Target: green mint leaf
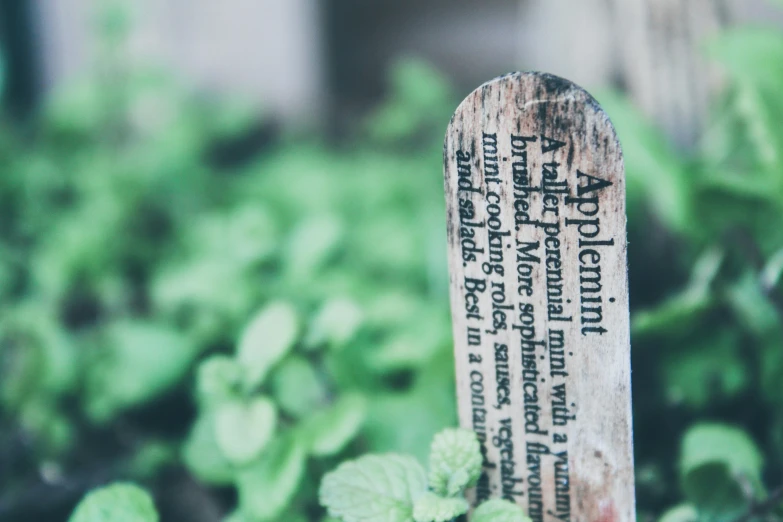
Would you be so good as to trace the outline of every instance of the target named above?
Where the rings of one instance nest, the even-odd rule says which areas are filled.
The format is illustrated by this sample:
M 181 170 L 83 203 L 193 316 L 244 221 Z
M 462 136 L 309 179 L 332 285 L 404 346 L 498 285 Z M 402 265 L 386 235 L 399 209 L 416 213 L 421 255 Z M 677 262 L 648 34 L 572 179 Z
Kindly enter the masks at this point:
M 688 504 L 681 504 L 672 508 L 671 508 L 664 513 L 659 520 L 659 522 L 698 522 L 698 513 L 692 505 Z
M 467 512 L 469 506 L 466 500 L 461 497 L 442 497 L 431 492 L 426 492 L 415 501 L 413 514 L 416 522 L 446 522 L 454 518 Z
M 252 519 L 264 521 L 278 517 L 288 506 L 298 487 L 303 475 L 305 464 L 305 452 L 300 442 L 294 437 L 281 437 L 272 442 L 260 459 L 240 471 L 237 476 L 237 483 L 240 509 Z
M 343 224 L 334 216 L 329 215 L 310 218 L 302 223 L 294 230 L 286 250 L 284 264 L 290 278 L 295 281 L 300 281 L 312 278 L 315 273 L 321 268 L 332 255 L 339 245 L 344 233 Z
M 743 430 L 732 426 L 713 423 L 703 423 L 691 427 L 684 436 L 682 444 L 680 463 L 681 472 L 685 475 L 704 464 L 715 462 L 725 463 L 733 473 L 742 474 L 751 479 L 760 479 L 763 462 L 763 457 L 755 443 Z
M 182 457 L 186 465 L 196 478 L 202 482 L 215 485 L 227 485 L 233 481 L 235 474 L 234 468 L 225 456 L 218 445 L 216 439 L 214 413 L 202 413 L 196 420 L 183 447 Z
M 86 384 L 87 391 L 88 411 L 92 419 L 97 422 L 108 422 L 120 411 L 145 402 L 159 395 L 179 382 L 189 369 L 197 353 L 195 347 L 176 331 L 154 323 L 122 321 L 109 326 L 102 344 L 96 352 L 95 363 L 87 366 L 88 372 Z
M 295 343 L 299 330 L 298 317 L 292 306 L 286 303 L 278 302 L 269 305 L 259 312 L 252 320 L 241 335 L 237 352 L 238 360 L 245 370 L 245 384 L 248 389 L 256 388 L 262 382 L 271 368 L 287 354 Z
M 277 246 L 277 226 L 275 222 L 276 217 L 265 208 L 255 203 L 250 205 L 245 204 L 227 213 L 212 214 L 204 219 L 194 238 L 201 248 L 212 254 L 231 262 L 232 266 L 239 267 L 245 267 L 252 263 L 267 258 L 274 253 Z
M 762 491 L 761 474 L 763 459 L 761 454 L 753 441 L 744 431 L 731 426 L 705 423 L 691 427 L 683 438 L 680 461 L 680 466 L 682 485 L 685 496 L 697 509 L 700 513 L 735 515 L 746 509 L 747 499 L 740 478 L 746 481 L 757 491 Z
M 310 416 L 313 411 L 326 401 L 327 392 L 321 378 L 308 360 L 300 356 L 288 356 L 278 367 L 272 377 L 272 387 L 274 398 L 281 410 L 290 415 L 297 418 Z
M 413 368 L 417 369 L 429 364 L 450 341 L 447 334 L 448 330 L 443 314 L 422 310 L 416 320 L 406 325 L 404 329 L 391 336 L 369 355 L 369 363 L 374 369 L 385 372 Z
M 511 502 L 498 498 L 494 498 L 483 503 L 475 509 L 471 518 L 471 522 L 531 522 L 530 518 L 526 516 L 522 508 Z
M 199 365 L 197 373 L 197 389 L 199 399 L 204 406 L 216 404 L 236 397 L 242 378 L 242 367 L 232 358 L 225 356 L 218 355 L 205 360 Z
M 238 400 L 223 403 L 216 407 L 214 418 L 217 444 L 227 459 L 238 465 L 247 464 L 258 456 L 265 448 L 273 436 L 277 422 L 277 413 L 274 403 L 265 397 L 258 397 L 246 403 Z
M 367 404 L 364 397 L 356 394 L 346 394 L 338 399 L 332 406 L 314 414 L 305 421 L 301 428 L 306 445 L 310 454 L 316 456 L 329 456 L 341 451 L 356 435 L 360 429 L 365 419 L 367 411 Z
M 463 429 L 446 429 L 435 435 L 431 446 L 429 483 L 432 489 L 438 494 L 452 496 L 459 494 L 462 490 L 475 484 L 481 474 L 482 460 L 479 443 L 476 435 L 472 431 Z
M 322 481 L 319 493 L 320 502 L 326 508 L 331 516 L 339 518 L 346 522 L 411 522 L 413 518 L 413 506 L 418 497 L 426 491 L 426 475 L 421 465 L 411 457 L 392 454 L 368 455 L 342 464 L 335 470 L 325 475 Z
M 335 298 L 324 304 L 313 320 L 305 342 L 307 346 L 316 346 L 327 343 L 334 347 L 340 347 L 349 341 L 354 335 L 363 321 L 364 314 L 357 304 L 351 300 L 342 298 Z
M 118 483 L 92 491 L 79 503 L 68 522 L 158 522 L 159 518 L 152 499 L 146 491 L 135 485 L 126 483 Z

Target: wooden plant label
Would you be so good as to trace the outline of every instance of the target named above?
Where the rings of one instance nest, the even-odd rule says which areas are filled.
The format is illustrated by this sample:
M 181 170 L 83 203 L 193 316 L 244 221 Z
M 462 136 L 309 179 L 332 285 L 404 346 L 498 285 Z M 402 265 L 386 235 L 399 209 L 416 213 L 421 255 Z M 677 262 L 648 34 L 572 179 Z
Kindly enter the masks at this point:
M 626 247 L 625 185 L 622 152 L 612 124 L 592 96 L 571 82 L 546 74 L 517 72 L 482 85 L 461 103 L 448 128 L 444 151 L 451 291 L 460 423 L 478 434 L 484 457 L 484 472 L 471 498 L 476 504 L 490 497 L 501 497 L 521 505 L 534 522 L 629 522 L 635 519 L 630 383 L 630 345 Z

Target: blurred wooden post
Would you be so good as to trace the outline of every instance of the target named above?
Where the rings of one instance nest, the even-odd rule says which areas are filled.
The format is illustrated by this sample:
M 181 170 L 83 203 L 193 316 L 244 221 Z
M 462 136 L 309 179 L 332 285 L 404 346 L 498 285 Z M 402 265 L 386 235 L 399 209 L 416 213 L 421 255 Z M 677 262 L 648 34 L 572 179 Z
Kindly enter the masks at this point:
M 641 110 L 654 121 L 679 145 L 686 147 L 695 145 L 706 119 L 710 99 L 720 84 L 720 75 L 705 56 L 704 44 L 722 28 L 732 24 L 741 16 L 746 19 L 761 16 L 760 0 L 578 0 L 521 0 L 520 5 L 520 61 L 525 68 L 548 70 L 571 78 L 591 88 L 623 87 Z
M 705 122 L 711 98 L 719 85 L 719 75 L 705 56 L 704 47 L 709 38 L 732 21 L 731 8 L 725 0 L 613 0 L 612 6 L 614 22 L 613 26 L 617 28 L 623 82 L 633 100 L 648 115 L 654 118 L 663 130 L 677 143 L 686 146 L 694 145 Z
M 625 182 L 622 154 L 614 129 L 602 109 L 588 93 L 566 80 L 547 74 L 515 73 L 488 82 L 469 95 L 457 109 L 447 131 L 444 156 L 451 300 L 460 424 L 478 434 L 484 457 L 483 473 L 475 490 L 474 502 L 498 496 L 523 506 L 533 521 L 633 522 L 635 514 L 630 387 L 630 339 L 626 255 Z

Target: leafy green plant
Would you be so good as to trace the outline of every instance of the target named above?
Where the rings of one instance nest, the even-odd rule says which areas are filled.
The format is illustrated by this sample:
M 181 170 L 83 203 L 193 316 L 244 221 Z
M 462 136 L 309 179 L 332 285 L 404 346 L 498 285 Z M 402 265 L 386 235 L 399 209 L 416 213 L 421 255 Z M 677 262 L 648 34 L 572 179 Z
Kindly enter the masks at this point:
M 321 519 L 317 493 L 322 476 L 340 462 L 366 452 L 410 454 L 423 463 L 434 433 L 456 423 L 441 170 L 442 134 L 459 97 L 440 74 L 418 60 L 403 60 L 390 71 L 388 98 L 338 141 L 281 132 L 253 104 L 195 94 L 160 68 L 130 61 L 124 47 L 135 3 L 101 0 L 95 28 L 99 38 L 94 67 L 47 99 L 37 116 L 24 125 L 0 119 L 0 304 L 0 519 L 11 521 L 64 520 L 84 491 L 111 478 L 148 484 L 163 514 L 186 495 L 185 506 L 236 522 Z M 706 46 L 706 53 L 725 71 L 726 85 L 697 149 L 682 154 L 620 95 L 601 97 L 622 138 L 627 168 L 638 520 L 780 520 L 783 476 L 783 336 L 782 323 L 783 215 L 783 35 L 774 29 L 728 30 Z M 431 464 L 429 477 L 418 467 L 420 509 L 444 517 L 462 508 L 460 491 L 471 475 Z M 503 504 L 487 503 L 474 510 L 500 518 Z
M 439 165 L 439 123 L 451 103 L 425 104 L 413 98 L 424 81 L 432 92 L 447 93 L 448 85 L 435 73 L 417 62 L 406 62 L 395 75 L 397 105 L 414 104 L 420 142 L 413 148 L 399 136 L 379 136 L 365 146 L 341 153 L 315 139 L 273 138 L 254 145 L 250 155 L 224 165 L 223 152 L 267 125 L 254 109 L 236 103 L 205 103 L 157 69 L 132 65 L 122 55 L 121 15 L 113 2 L 107 20 L 99 18 L 101 31 L 110 31 L 93 72 L 50 99 L 35 124 L 40 131 L 30 141 L 13 125 L 0 126 L 0 155 L 8 168 L 1 183 L 0 298 L 6 312 L 0 325 L 0 433 L 9 434 L 0 461 L 21 452 L 26 466 L 44 466 L 82 483 L 81 473 L 112 474 L 153 482 L 157 472 L 179 466 L 178 446 L 190 471 L 206 485 L 236 485 L 241 498 L 256 498 L 240 485 L 262 481 L 281 466 L 292 473 L 297 499 L 284 498 L 286 510 L 302 511 L 316 503 L 312 493 L 323 460 L 343 449 L 362 426 L 357 444 L 422 452 L 436 429 L 454 422 L 445 258 L 438 217 L 442 203 L 440 180 L 427 174 Z M 23 492 L 40 487 L 40 480 L 0 467 L 0 518 L 25 516 L 30 505 Z M 270 327 L 252 319 L 257 309 L 280 314 Z M 390 429 L 402 419 L 415 419 L 412 429 L 403 433 Z M 277 460 L 266 459 L 270 447 L 278 447 Z
M 666 512 L 665 520 L 774 520 L 783 494 L 764 485 L 781 483 L 781 379 L 783 372 L 780 266 L 783 165 L 783 115 L 780 94 L 783 90 L 783 35 L 780 31 L 742 28 L 724 32 L 707 45 L 708 56 L 722 66 L 729 80 L 698 150 L 688 157 L 678 153 L 628 103 L 610 95 L 603 99 L 623 141 L 627 166 L 631 246 L 631 293 L 636 300 L 632 315 L 636 435 L 639 498 L 670 502 L 684 497 L 689 503 Z M 666 439 L 681 446 L 679 465 L 667 464 L 667 456 L 655 449 Z M 666 422 L 650 414 L 653 403 L 662 405 Z M 657 390 L 655 399 L 640 399 L 636 390 Z M 667 290 L 653 289 L 648 281 L 668 280 Z M 729 420 L 743 428 L 704 422 L 716 419 Z M 661 230 L 668 237 L 657 243 L 649 238 Z M 753 420 L 747 416 L 750 404 L 757 413 Z M 644 435 L 648 429 L 656 433 L 654 439 Z M 670 476 L 672 486 L 660 486 Z
M 429 468 L 429 480 L 422 466 L 412 457 L 396 454 L 365 455 L 353 461 L 345 462 L 323 477 L 319 492 L 319 499 L 331 516 L 346 522 L 396 521 L 401 522 L 446 522 L 466 513 L 470 506 L 464 497 L 465 489 L 475 485 L 481 473 L 482 459 L 478 440 L 472 431 L 460 429 L 446 429 L 435 435 L 430 451 Z M 493 499 L 478 506 L 470 517 L 472 522 L 529 522 L 522 509 L 512 502 L 499 499 Z
M 337 454 L 356 436 L 365 419 L 366 399 L 359 393 L 342 393 L 337 398 L 311 360 L 319 357 L 316 346 L 295 354 L 294 347 L 303 345 L 299 316 L 291 305 L 282 302 L 268 304 L 250 322 L 240 337 L 234 356 L 214 355 L 199 364 L 196 387 L 199 415 L 184 446 L 183 458 L 196 477 L 209 484 L 234 484 L 239 494 L 238 516 L 246 520 L 274 520 L 287 509 L 303 478 L 307 457 L 322 458 Z M 338 339 L 344 344 L 354 333 L 342 327 Z M 316 319 L 310 331 L 317 331 L 321 326 Z M 308 335 L 310 339 L 320 337 L 319 333 Z
M 151 497 L 147 492 L 134 484 L 124 483 L 117 483 L 90 492 L 78 505 L 69 519 L 69 522 L 158 522 L 159 517 Z
M 756 496 L 764 492 L 761 480 L 762 456 L 751 439 L 742 431 L 732 427 L 712 424 L 695 425 L 688 431 L 683 439 L 680 462 L 682 486 L 686 496 L 696 508 L 697 512 L 711 519 L 716 518 L 730 520 L 738 516 Z

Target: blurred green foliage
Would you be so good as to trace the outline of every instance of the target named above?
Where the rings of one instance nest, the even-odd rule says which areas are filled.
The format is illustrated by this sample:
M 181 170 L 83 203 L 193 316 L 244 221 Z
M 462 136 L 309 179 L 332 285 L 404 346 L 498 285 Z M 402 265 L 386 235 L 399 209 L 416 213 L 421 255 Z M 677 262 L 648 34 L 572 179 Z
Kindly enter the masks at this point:
M 783 482 L 783 299 L 780 289 L 783 201 L 783 35 L 780 31 L 742 28 L 728 31 L 708 43 L 708 56 L 723 68 L 727 84 L 698 149 L 687 158 L 679 154 L 625 101 L 613 95 L 602 100 L 617 127 L 624 147 L 628 178 L 630 275 L 631 279 L 635 433 L 639 506 L 641 516 L 648 516 L 646 506 L 682 500 L 687 501 L 665 513 L 665 520 L 779 520 L 783 513 L 783 489 L 769 487 Z M 680 446 L 678 462 L 673 459 L 675 447 Z
M 366 451 L 410 453 L 423 461 L 434 432 L 456 423 L 441 168 L 442 134 L 458 98 L 443 78 L 420 61 L 403 61 L 391 72 L 389 97 L 348 140 L 337 142 L 276 132 L 254 108 L 242 103 L 197 97 L 162 71 L 132 63 L 122 51 L 128 21 L 122 9 L 112 7 L 97 21 L 102 43 L 92 72 L 54 95 L 32 123 L 0 125 L 0 297 L 4 311 L 0 323 L 0 520 L 65 520 L 82 493 L 114 478 L 148 485 L 165 520 L 320 520 L 317 490 L 322 475 L 343 459 Z M 762 506 L 767 521 L 783 516 L 780 507 L 764 500 L 783 479 L 783 296 L 780 283 L 783 260 L 783 35 L 775 30 L 740 30 L 723 34 L 708 46 L 710 55 L 726 71 L 727 85 L 699 149 L 684 157 L 622 98 L 608 94 L 601 99 L 615 122 L 625 150 L 628 184 L 637 496 L 640 520 L 669 520 L 733 520 Z

